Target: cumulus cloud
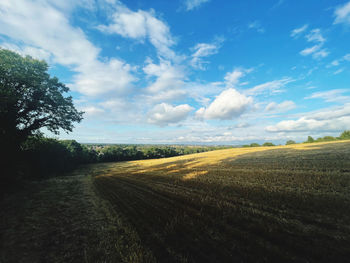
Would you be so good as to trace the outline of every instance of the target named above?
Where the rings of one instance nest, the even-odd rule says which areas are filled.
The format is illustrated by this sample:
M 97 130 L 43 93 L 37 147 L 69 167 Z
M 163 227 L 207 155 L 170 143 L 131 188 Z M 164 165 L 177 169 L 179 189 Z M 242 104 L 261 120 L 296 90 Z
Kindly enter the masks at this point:
M 209 0 L 185 0 L 184 3 L 186 11 L 190 11 L 194 9 L 199 7 L 201 5 L 205 3 L 211 1 Z
M 197 118 L 210 119 L 216 119 L 227 120 L 235 118 L 239 116 L 245 112 L 249 108 L 253 102 L 253 99 L 244 95 L 240 93 L 236 90 L 232 88 L 228 88 L 230 89 L 225 90 L 219 95 L 216 98 L 207 108 L 201 107 L 196 113 Z
M 71 87 L 85 95 L 94 95 L 108 93 L 112 91 L 117 94 L 122 90 L 123 92 L 134 79 L 130 71 L 130 66 L 119 60 L 113 58 L 109 61 L 103 62 L 98 59 L 100 50 L 91 43 L 80 28 L 73 27 L 69 24 L 69 20 L 61 10 L 56 8 L 50 4 L 52 2 L 39 1 L 35 2 L 22 0 L 0 1 L 0 34 L 6 35 L 13 40 L 24 43 L 23 51 L 29 54 L 38 53 L 47 57 L 52 57 L 53 62 L 69 67 L 78 74 L 74 77 L 76 82 L 71 84 Z M 110 78 L 114 76 L 115 81 L 110 81 L 104 82 L 104 86 L 96 84 L 104 73 Z M 124 80 L 119 83 L 119 79 Z
M 265 127 L 265 130 L 269 132 L 302 132 L 315 131 L 319 132 L 328 131 L 335 131 L 340 132 L 350 127 L 350 104 L 348 103 L 340 107 L 334 108 L 325 109 L 318 112 L 313 112 L 306 115 L 296 120 L 288 120 L 282 121 L 274 125 Z
M 148 123 L 157 125 L 161 126 L 165 126 L 171 123 L 176 123 L 180 121 L 185 119 L 188 116 L 189 112 L 193 110 L 193 108 L 187 104 L 177 105 L 179 106 L 173 106 L 166 103 L 160 103 L 162 104 L 157 104 L 148 114 Z
M 249 95 L 253 95 L 270 94 L 268 95 L 280 93 L 284 91 L 283 89 L 287 86 L 286 85 L 290 83 L 295 81 L 295 79 L 287 77 L 286 77 L 279 80 L 276 80 L 264 83 L 256 86 L 246 91 L 245 93 Z
M 265 111 L 276 113 L 289 111 L 290 110 L 295 108 L 296 106 L 294 102 L 292 101 L 286 100 L 288 101 L 284 101 L 278 104 L 279 103 L 273 102 L 269 103 L 265 108 Z
M 156 64 L 150 61 L 143 69 L 144 73 L 149 77 L 147 78 L 156 79 L 144 90 L 150 95 L 153 100 L 158 100 L 163 98 L 163 100 L 171 100 L 185 95 L 186 93 L 183 89 L 185 82 L 184 83 L 185 75 L 180 66 L 173 65 L 170 61 L 161 60 L 159 64 Z
M 343 5 L 336 8 L 334 14 L 335 17 L 334 24 L 338 24 L 343 23 L 349 25 L 350 25 L 350 1 Z
M 296 38 L 300 36 L 308 27 L 308 25 L 306 24 L 301 27 L 297 28 L 296 28 L 291 31 L 290 36 Z
M 127 38 L 137 39 L 142 41 L 147 38 L 150 42 L 157 50 L 160 55 L 167 58 L 173 58 L 177 57 L 170 47 L 175 43 L 171 35 L 169 27 L 162 21 L 155 17 L 154 11 L 147 11 L 139 10 L 135 12 L 129 9 L 122 4 L 118 3 L 109 25 L 100 25 L 97 27 L 100 31 L 111 34 L 118 34 Z

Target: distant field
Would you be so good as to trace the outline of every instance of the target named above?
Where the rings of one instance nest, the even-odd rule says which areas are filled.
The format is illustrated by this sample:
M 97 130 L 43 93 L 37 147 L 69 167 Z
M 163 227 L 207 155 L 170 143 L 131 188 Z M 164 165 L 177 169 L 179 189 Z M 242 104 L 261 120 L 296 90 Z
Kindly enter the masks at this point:
M 0 262 L 349 262 L 350 252 L 350 140 L 328 143 L 299 144 L 289 146 L 228 149 L 163 159 L 97 164 L 85 166 L 74 172 L 72 176 L 55 178 L 29 185 L 21 195 L 17 194 L 2 201 Z
M 134 251 L 134 262 L 140 256 L 140 261 L 147 259 L 162 262 L 182 261 L 197 262 L 272 262 L 349 262 L 350 251 L 350 142 L 337 142 L 335 143 L 301 144 L 289 146 L 229 149 L 171 158 L 96 165 L 92 167 L 95 178 L 93 182 L 98 194 L 110 203 L 113 210 L 128 224 L 137 237 L 137 244 L 142 246 L 147 255 Z

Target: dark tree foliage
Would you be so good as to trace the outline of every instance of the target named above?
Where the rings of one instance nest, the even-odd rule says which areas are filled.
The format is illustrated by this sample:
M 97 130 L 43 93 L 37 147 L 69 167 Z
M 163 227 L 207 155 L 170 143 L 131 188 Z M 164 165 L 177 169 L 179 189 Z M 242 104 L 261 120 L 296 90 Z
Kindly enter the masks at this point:
M 60 129 L 67 132 L 72 131 L 74 122 L 81 122 L 83 113 L 78 111 L 74 106 L 72 101 L 72 97 L 63 95 L 70 90 L 55 77 L 51 77 L 48 73 L 48 64 L 44 61 L 39 61 L 28 56 L 24 57 L 14 52 L 0 48 L 0 151 L 1 159 L 3 170 L 2 177 L 11 177 L 13 175 L 24 160 L 23 152 L 21 148 L 26 140 L 33 135 L 40 135 L 40 129 L 44 128 L 58 135 Z
M 276 145 L 271 142 L 266 142 L 261 146 L 274 146 Z
M 339 139 L 343 140 L 348 139 L 350 139 L 350 130 L 346 130 L 340 135 Z
M 44 127 L 53 133 L 58 134 L 60 129 L 68 132 L 73 130 L 73 122 L 81 122 L 83 112 L 78 112 L 74 106 L 72 101 L 72 97 L 65 97 L 62 95 L 70 90 L 55 77 L 51 77 L 48 73 L 48 66 L 46 62 L 37 60 L 30 57 L 23 57 L 16 53 L 8 50 L 0 49 L 0 118 L 1 128 L 0 133 L 3 140 L 14 142 L 22 142 L 29 136 L 38 132 L 40 128 Z
M 286 145 L 296 144 L 297 143 L 293 140 L 288 140 L 286 143 Z

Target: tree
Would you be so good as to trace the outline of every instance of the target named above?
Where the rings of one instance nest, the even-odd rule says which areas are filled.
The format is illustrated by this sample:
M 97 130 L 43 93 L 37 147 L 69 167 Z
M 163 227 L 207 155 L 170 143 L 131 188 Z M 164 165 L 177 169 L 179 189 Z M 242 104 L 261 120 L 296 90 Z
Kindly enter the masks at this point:
M 273 143 L 269 142 L 265 142 L 262 146 L 275 146 Z
M 10 179 L 14 173 L 20 169 L 19 167 L 26 158 L 20 150 L 21 146 L 30 137 L 41 134 L 39 129 L 44 128 L 58 135 L 60 130 L 68 132 L 72 131 L 74 122 L 81 122 L 83 112 L 79 112 L 74 106 L 72 101 L 72 97 L 62 95 L 70 90 L 55 77 L 51 77 L 48 72 L 48 64 L 44 61 L 39 61 L 28 56 L 24 57 L 14 52 L 0 48 L 0 155 L 4 157 L 0 159 L 0 165 L 3 169 L 2 176 Z
M 297 143 L 293 140 L 288 140 L 286 143 L 286 145 L 296 144 Z
M 350 139 L 350 130 L 345 130 L 340 136 L 339 138 L 343 140 Z
M 1 140 L 12 145 L 21 143 L 29 136 L 38 133 L 40 129 L 44 127 L 55 134 L 59 134 L 60 129 L 67 132 L 72 131 L 74 122 L 81 122 L 83 112 L 80 112 L 74 107 L 71 96 L 65 97 L 62 95 L 70 90 L 55 77 L 51 77 L 48 73 L 48 64 L 44 61 L 39 61 L 28 56 L 23 57 L 16 53 L 5 49 L 0 49 L 0 117 L 1 129 L 0 127 Z
M 306 142 L 309 143 L 313 143 L 315 140 L 312 138 L 314 137 L 308 136 L 308 138 Z

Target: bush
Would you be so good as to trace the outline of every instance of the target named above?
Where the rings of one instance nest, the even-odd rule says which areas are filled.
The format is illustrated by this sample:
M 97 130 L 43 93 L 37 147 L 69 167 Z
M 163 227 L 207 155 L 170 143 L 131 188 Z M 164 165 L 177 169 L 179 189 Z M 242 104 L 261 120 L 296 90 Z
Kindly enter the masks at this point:
M 265 142 L 262 146 L 275 146 L 273 143 L 269 142 Z
M 293 140 L 288 140 L 286 143 L 286 145 L 296 144 L 297 143 Z
M 346 130 L 340 135 L 339 139 L 344 140 L 350 139 L 350 130 Z
M 251 142 L 250 147 L 260 147 L 260 144 L 256 143 L 252 143 Z
M 306 142 L 304 143 L 312 143 L 316 141 L 312 138 L 314 137 L 308 136 L 308 138 Z

